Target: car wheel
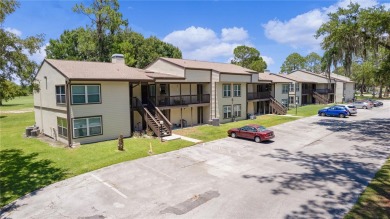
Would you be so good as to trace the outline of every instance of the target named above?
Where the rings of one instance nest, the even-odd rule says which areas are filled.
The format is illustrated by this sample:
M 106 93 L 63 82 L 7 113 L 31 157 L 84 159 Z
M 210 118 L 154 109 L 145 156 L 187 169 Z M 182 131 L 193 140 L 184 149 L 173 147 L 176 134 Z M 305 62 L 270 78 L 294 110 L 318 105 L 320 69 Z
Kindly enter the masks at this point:
M 232 132 L 231 135 L 232 138 L 236 138 L 236 133 L 234 132 Z
M 319 115 L 323 116 L 326 116 L 326 114 L 324 112 Z
M 345 118 L 345 115 L 343 114 L 339 114 L 340 119 L 341 118 Z
M 258 136 L 257 135 L 254 139 L 256 143 L 260 143 L 261 142 L 261 138 Z
M 367 106 L 363 106 L 363 109 L 367 109 Z

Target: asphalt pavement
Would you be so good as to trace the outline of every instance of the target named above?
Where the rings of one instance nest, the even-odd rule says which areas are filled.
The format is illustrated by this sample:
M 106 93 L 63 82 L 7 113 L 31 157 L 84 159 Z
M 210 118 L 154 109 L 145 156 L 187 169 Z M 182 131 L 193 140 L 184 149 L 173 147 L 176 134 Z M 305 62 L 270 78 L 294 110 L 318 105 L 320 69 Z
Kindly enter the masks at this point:
M 342 218 L 350 209 L 378 170 L 390 155 L 390 101 L 384 101 L 384 106 L 368 110 L 358 110 L 358 115 L 345 118 L 338 118 L 314 116 L 272 127 L 276 136 L 273 141 L 260 143 L 242 139 L 226 138 L 162 154 L 122 163 L 77 176 L 51 185 L 15 201 L 10 210 L 1 214 L 1 218 L 203 218 Z

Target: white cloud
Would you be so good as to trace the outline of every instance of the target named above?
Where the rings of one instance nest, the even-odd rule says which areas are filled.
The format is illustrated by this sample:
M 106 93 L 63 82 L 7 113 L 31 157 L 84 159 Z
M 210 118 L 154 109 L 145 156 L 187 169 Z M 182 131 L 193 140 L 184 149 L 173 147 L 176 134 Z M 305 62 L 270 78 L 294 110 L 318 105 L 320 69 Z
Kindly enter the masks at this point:
M 252 46 L 248 40 L 248 34 L 246 30 L 242 27 L 224 28 L 221 30 L 221 34 L 219 37 L 214 30 L 206 28 L 200 27 L 196 27 L 192 26 L 184 30 L 178 30 L 171 33 L 164 37 L 163 41 L 170 43 L 180 48 L 183 54 L 183 58 L 189 59 L 213 61 L 218 61 L 225 60 L 233 55 L 234 48 L 240 45 L 245 45 Z
M 46 50 L 45 52 L 46 47 L 50 44 L 48 43 L 47 43 L 41 47 L 40 48 L 37 52 L 31 55 L 26 53 L 29 57 L 29 59 L 39 64 L 43 61 L 46 56 Z
M 340 7 L 346 7 L 350 2 L 350 0 L 341 0 L 331 6 L 312 10 L 308 12 L 301 14 L 289 20 L 285 21 L 281 21 L 277 19 L 271 20 L 264 24 L 263 25 L 265 32 L 266 37 L 275 41 L 279 43 L 291 45 L 294 48 L 302 47 L 306 47 L 313 51 L 320 50 L 320 45 L 321 39 L 316 39 L 314 36 L 319 27 L 324 23 L 328 21 L 328 13 L 334 12 Z M 357 3 L 364 8 L 376 5 L 379 3 L 375 0 L 355 0 L 351 2 Z
M 261 56 L 266 63 L 267 63 L 267 67 L 269 67 L 269 66 L 274 64 L 275 62 L 274 61 L 271 57 L 267 56 Z
M 246 30 L 245 29 L 241 27 L 241 28 L 234 27 L 232 28 L 223 28 L 222 31 L 221 38 L 222 36 L 222 41 L 228 41 L 226 42 L 233 41 L 242 41 L 247 39 L 248 38 L 248 34 Z
M 22 35 L 22 32 L 19 30 L 15 28 L 12 28 L 9 27 L 5 28 L 5 30 L 14 34 L 19 37 Z

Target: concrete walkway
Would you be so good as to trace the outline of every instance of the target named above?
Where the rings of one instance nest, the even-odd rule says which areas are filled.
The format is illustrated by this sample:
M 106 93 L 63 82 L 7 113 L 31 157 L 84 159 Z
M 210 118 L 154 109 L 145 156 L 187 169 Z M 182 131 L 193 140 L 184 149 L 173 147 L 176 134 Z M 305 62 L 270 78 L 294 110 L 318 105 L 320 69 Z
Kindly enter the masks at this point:
M 172 138 L 177 138 L 188 141 L 195 143 L 199 143 L 203 141 L 197 139 L 191 138 L 184 136 L 183 136 L 176 134 L 172 134 Z
M 351 208 L 377 171 L 384 163 L 390 154 L 390 101 L 384 101 L 384 106 L 370 110 L 358 110 L 358 115 L 345 118 L 337 118 L 313 116 L 271 127 L 276 136 L 272 141 L 261 143 L 240 139 L 226 138 L 166 153 L 114 165 L 71 178 L 51 185 L 20 199 L 13 203 L 11 210 L 1 213 L 0 218 L 203 218 L 325 218 L 342 218 Z

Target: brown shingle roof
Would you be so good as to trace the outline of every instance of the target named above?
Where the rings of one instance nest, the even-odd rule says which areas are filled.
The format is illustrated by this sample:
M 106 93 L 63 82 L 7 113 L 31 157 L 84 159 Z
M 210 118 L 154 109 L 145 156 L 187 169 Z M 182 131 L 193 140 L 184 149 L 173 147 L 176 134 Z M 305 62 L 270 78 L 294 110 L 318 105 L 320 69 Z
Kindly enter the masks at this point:
M 244 74 L 251 74 L 256 73 L 258 72 L 237 65 L 226 63 L 218 63 L 214 62 L 198 61 L 192 60 L 178 59 L 162 57 L 160 59 L 179 66 L 185 68 L 210 70 L 211 69 L 217 71 L 221 73 L 225 73 Z
M 288 74 L 278 74 L 278 76 L 292 80 L 297 82 L 308 83 L 317 83 L 317 82 L 310 80 L 305 79 L 294 75 Z
M 259 73 L 259 80 L 270 80 L 274 83 L 289 83 L 293 82 L 292 80 L 278 76 L 277 74 L 269 73 Z
M 145 70 L 129 67 L 123 64 L 117 63 L 92 62 L 84 61 L 59 60 L 49 59 L 45 59 L 46 62 L 59 71 L 69 79 L 88 80 L 113 80 L 136 81 L 152 81 L 153 79 L 147 76 Z
M 146 75 L 149 77 L 157 79 L 185 79 L 185 77 L 182 77 L 170 74 L 158 72 L 146 71 Z

